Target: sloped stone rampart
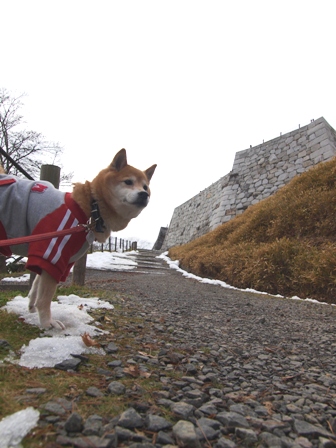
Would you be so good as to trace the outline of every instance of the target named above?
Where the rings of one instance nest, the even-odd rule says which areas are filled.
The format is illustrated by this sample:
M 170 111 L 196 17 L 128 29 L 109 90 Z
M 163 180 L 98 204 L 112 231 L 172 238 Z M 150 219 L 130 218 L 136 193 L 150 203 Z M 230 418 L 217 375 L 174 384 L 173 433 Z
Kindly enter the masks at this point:
M 285 185 L 294 177 L 301 174 L 317 164 L 327 161 L 336 156 L 336 132 L 322 117 L 305 126 L 254 147 L 236 153 L 232 171 L 186 202 L 175 208 L 162 248 L 166 250 L 176 245 L 184 244 L 203 235 L 242 213 L 250 206 L 268 197 L 280 188 Z

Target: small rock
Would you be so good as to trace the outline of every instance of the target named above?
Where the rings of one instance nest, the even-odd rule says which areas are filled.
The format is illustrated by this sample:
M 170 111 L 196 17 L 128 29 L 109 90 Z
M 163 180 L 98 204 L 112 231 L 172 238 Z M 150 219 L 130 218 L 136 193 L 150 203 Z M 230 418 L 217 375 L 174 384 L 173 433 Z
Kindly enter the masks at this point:
M 184 370 L 185 369 L 187 374 L 192 374 L 190 375 L 196 374 L 198 370 L 197 369 L 194 364 L 190 363 L 184 366 Z
M 108 377 L 111 377 L 113 374 L 113 372 L 109 370 L 101 368 L 98 368 L 97 371 L 98 374 L 101 375 Z
M 220 430 L 216 430 L 212 427 L 207 425 L 200 425 L 198 424 L 196 428 L 196 433 L 200 441 L 204 441 L 209 440 L 209 441 L 217 439 L 220 434 Z
M 221 426 L 219 422 L 216 420 L 208 418 L 203 417 L 197 420 L 197 426 L 201 426 L 201 427 L 205 426 L 209 426 L 216 430 L 220 429 Z
M 149 431 L 157 432 L 172 428 L 172 424 L 169 421 L 162 417 L 158 416 L 154 414 L 149 414 L 146 419 L 146 426 Z
M 214 448 L 235 448 L 238 446 L 232 440 L 221 437 L 214 446 Z
M 306 438 L 304 437 L 299 437 L 295 439 L 295 443 L 302 448 L 313 448 L 313 444 Z
M 104 396 L 104 395 L 101 391 L 101 390 L 96 387 L 92 386 L 86 390 L 86 394 L 89 396 L 93 397 L 97 397 Z
M 112 368 L 120 367 L 122 365 L 122 361 L 118 360 L 115 360 L 107 363 L 108 367 L 114 367 Z
M 245 445 L 249 446 L 253 445 L 258 442 L 258 437 L 256 433 L 253 430 L 245 428 L 236 428 L 235 431 L 235 435 L 241 439 L 243 440 L 244 444 L 247 444 Z
M 279 448 L 283 447 L 283 445 L 281 439 L 279 437 L 267 432 L 264 432 L 259 435 L 260 439 L 265 445 L 266 447 L 273 448 Z
M 157 435 L 157 440 L 156 438 L 157 444 L 164 445 L 174 445 L 175 443 L 173 438 L 171 434 L 163 431 L 159 431 Z
M 319 440 L 319 448 L 334 448 L 336 447 L 336 443 L 333 441 L 327 438 L 320 437 Z
M 306 422 L 302 420 L 295 420 L 294 423 L 294 428 L 295 430 L 299 435 L 308 437 L 312 438 L 321 436 L 324 437 L 330 437 L 334 438 L 333 434 L 322 427 L 317 426 Z
M 93 416 L 89 416 L 87 420 L 85 421 L 83 433 L 85 435 L 92 435 L 99 436 L 101 435 L 102 425 L 102 417 L 101 417 L 97 415 L 91 415 Z
M 173 433 L 176 439 L 178 445 L 185 448 L 201 448 L 201 445 L 196 433 L 194 425 L 190 422 L 182 420 L 179 420 L 173 427 Z
M 249 428 L 249 424 L 244 416 L 234 412 L 222 412 L 216 415 L 216 419 L 222 423 L 224 425 L 229 428 L 237 428 L 235 427 Z
M 216 415 L 218 412 L 217 408 L 213 405 L 209 404 L 205 403 L 207 404 L 202 405 L 199 409 L 203 414 L 210 415 Z
M 108 391 L 110 394 L 117 395 L 121 395 L 125 394 L 126 390 L 126 387 L 121 383 L 117 381 L 112 381 L 108 386 Z
M 118 426 L 120 426 L 129 429 L 140 428 L 144 426 L 144 422 L 141 416 L 136 412 L 134 408 L 129 408 L 121 414 L 119 419 Z
M 82 431 L 84 426 L 83 424 L 83 420 L 82 418 L 78 413 L 74 412 L 69 417 L 66 421 L 64 425 L 64 429 L 69 433 L 73 433 L 80 432 Z
M 179 402 L 172 404 L 170 407 L 171 411 L 178 417 L 184 419 L 186 419 L 191 416 L 195 408 L 191 405 L 187 403 L 183 402 Z
M 61 370 L 67 371 L 72 370 L 76 371 L 81 362 L 81 360 L 76 358 L 70 358 L 54 365 L 54 368 Z
M 105 347 L 105 352 L 109 354 L 118 352 L 119 349 L 115 343 L 111 342 Z
M 9 350 L 11 350 L 11 346 L 8 342 L 8 341 L 1 339 L 0 340 L 0 349 Z
M 61 405 L 58 403 L 51 401 L 49 402 L 48 402 L 44 405 L 44 409 L 51 414 L 62 415 L 64 415 L 66 412 L 65 408 Z
M 132 431 L 126 428 L 120 427 L 121 426 L 117 426 L 115 427 L 115 431 L 117 438 L 119 444 L 119 442 L 128 441 L 132 440 L 131 441 L 143 443 L 150 443 L 149 439 L 145 437 L 145 436 Z

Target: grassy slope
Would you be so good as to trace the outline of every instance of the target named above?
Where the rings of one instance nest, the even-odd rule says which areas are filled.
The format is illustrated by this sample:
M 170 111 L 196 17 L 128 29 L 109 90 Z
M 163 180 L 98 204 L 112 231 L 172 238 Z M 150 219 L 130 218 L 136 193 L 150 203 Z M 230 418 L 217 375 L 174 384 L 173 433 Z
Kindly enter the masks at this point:
M 274 294 L 314 298 L 318 300 L 336 303 L 336 157 L 332 161 L 320 164 L 303 174 L 294 178 L 290 183 L 272 196 L 249 208 L 241 215 L 203 236 L 187 244 L 169 249 L 169 256 L 173 259 L 178 259 L 182 268 L 200 276 L 222 280 L 238 288 L 252 288 Z

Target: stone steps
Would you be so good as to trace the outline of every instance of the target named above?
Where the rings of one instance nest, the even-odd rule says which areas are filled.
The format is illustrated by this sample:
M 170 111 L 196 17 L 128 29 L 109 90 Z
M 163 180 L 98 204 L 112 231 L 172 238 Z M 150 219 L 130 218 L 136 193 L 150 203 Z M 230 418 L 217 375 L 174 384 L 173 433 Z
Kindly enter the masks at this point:
M 135 256 L 135 260 L 138 264 L 137 269 L 145 269 L 164 270 L 168 270 L 170 269 L 163 259 L 157 258 L 162 252 L 160 251 L 153 250 L 139 249 L 137 254 Z

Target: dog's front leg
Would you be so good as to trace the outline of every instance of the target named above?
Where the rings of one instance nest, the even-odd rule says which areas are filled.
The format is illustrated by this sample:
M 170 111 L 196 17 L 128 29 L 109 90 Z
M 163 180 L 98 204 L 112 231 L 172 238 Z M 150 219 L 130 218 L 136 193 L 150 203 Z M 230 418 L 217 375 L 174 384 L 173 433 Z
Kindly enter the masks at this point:
M 40 275 L 36 275 L 31 288 L 28 295 L 29 299 L 29 312 L 32 313 L 36 312 L 36 302 L 38 290 Z
M 34 297 L 34 292 L 36 295 L 35 306 L 39 314 L 39 318 L 41 326 L 45 328 L 49 328 L 52 327 L 64 330 L 65 328 L 64 324 L 60 321 L 51 319 L 51 303 L 56 290 L 57 284 L 56 280 L 52 277 L 44 270 L 39 277 L 40 277 L 37 282 L 36 291 L 35 290 L 35 280 L 32 289 L 33 294 L 32 297 Z M 32 298 L 29 299 L 32 301 Z

